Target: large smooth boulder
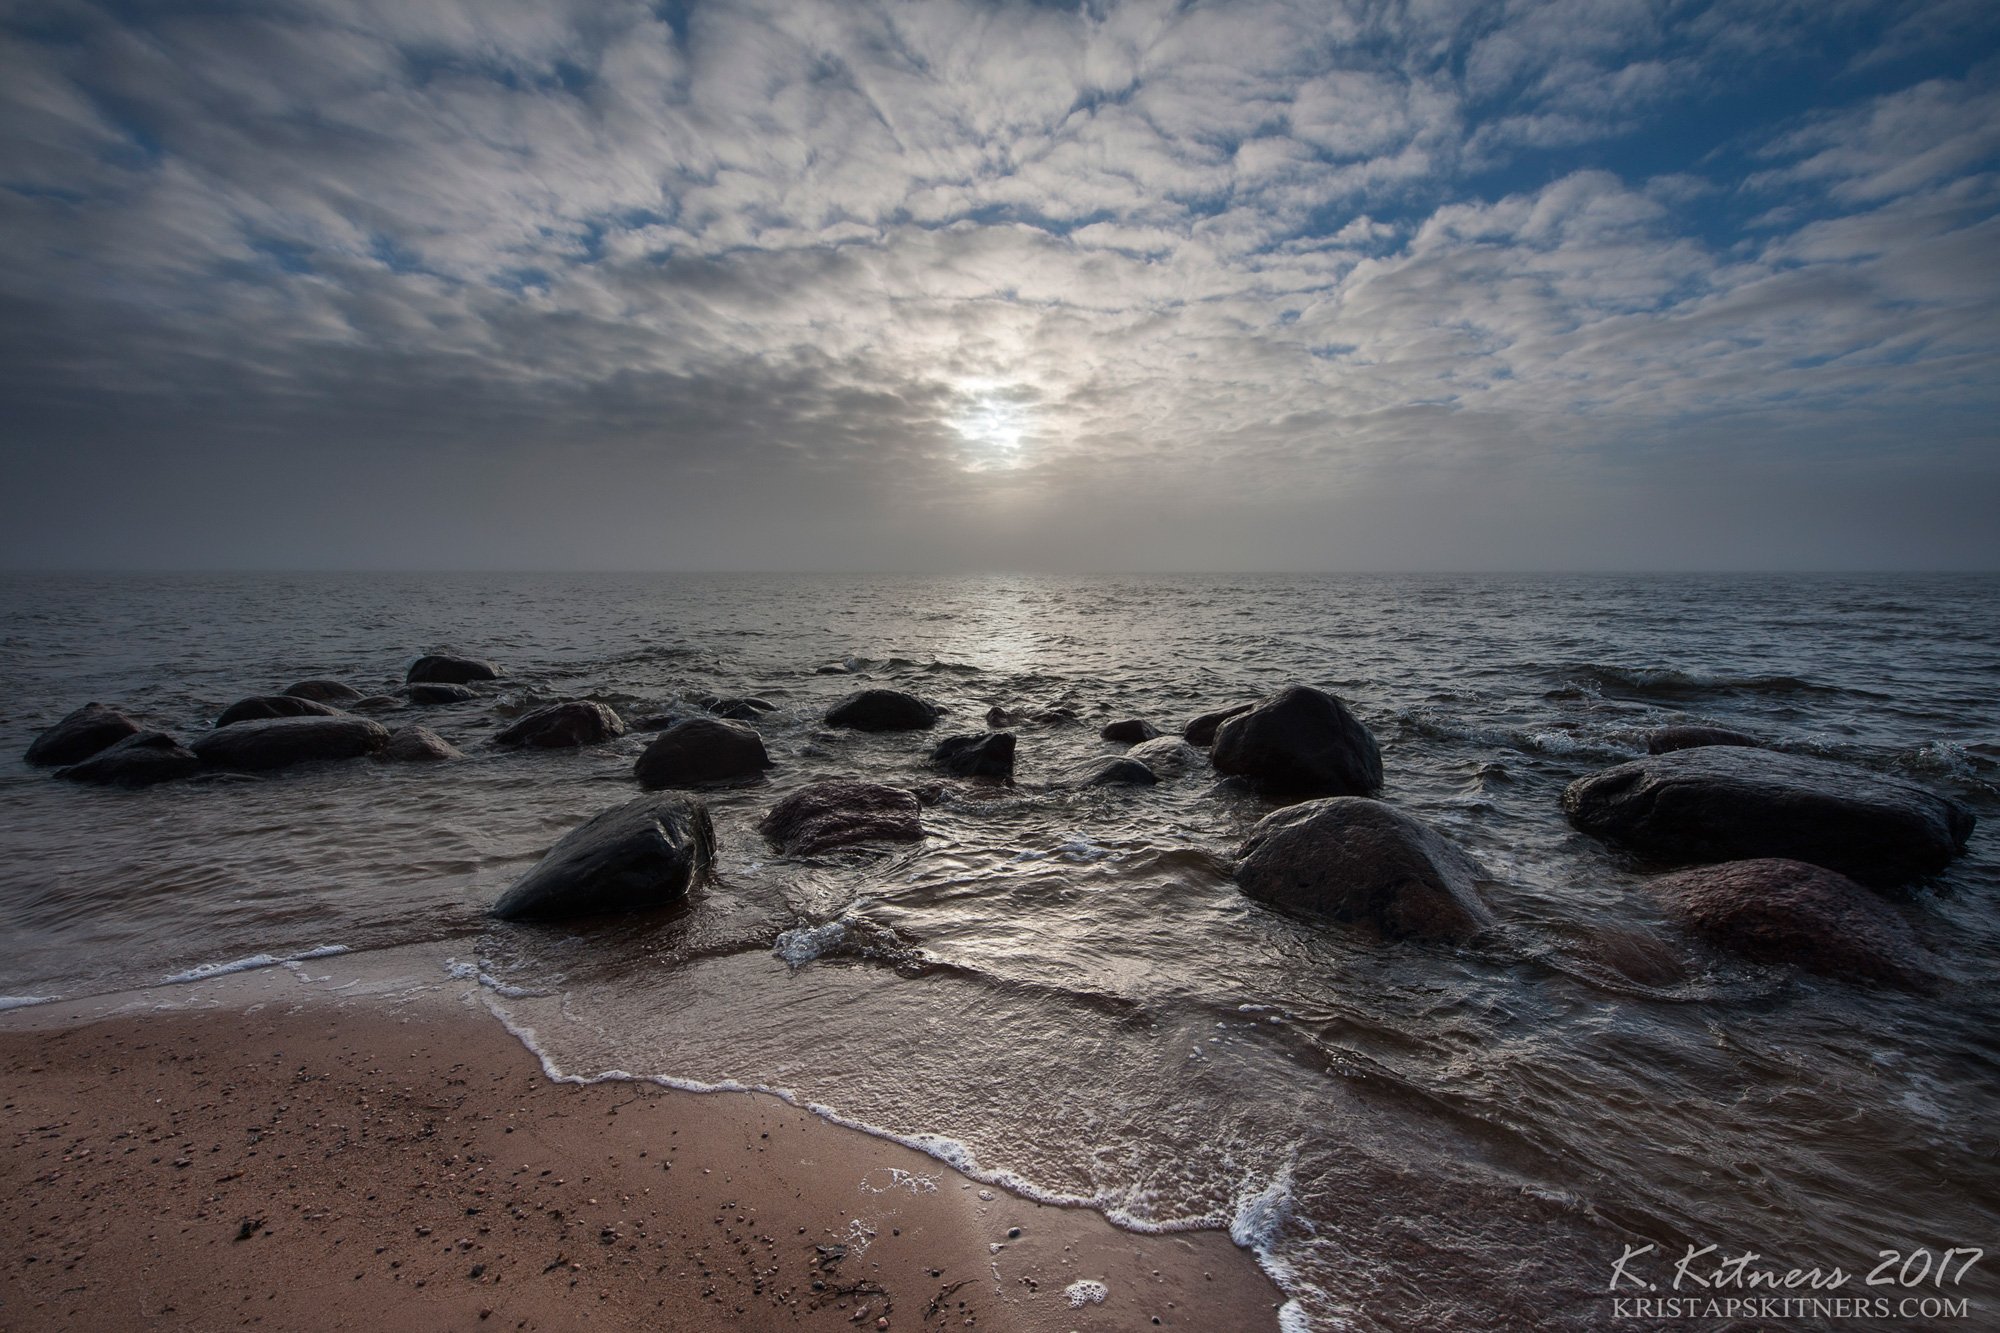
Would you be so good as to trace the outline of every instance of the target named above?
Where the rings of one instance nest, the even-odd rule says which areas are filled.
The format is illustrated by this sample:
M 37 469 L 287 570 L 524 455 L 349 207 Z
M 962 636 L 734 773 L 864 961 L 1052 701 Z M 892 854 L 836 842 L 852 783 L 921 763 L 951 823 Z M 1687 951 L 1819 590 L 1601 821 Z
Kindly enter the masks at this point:
M 430 654 L 419 658 L 408 670 L 406 683 L 432 683 L 455 684 L 498 679 L 502 673 L 497 665 L 487 660 L 448 654 Z
M 595 701 L 568 701 L 538 708 L 521 717 L 495 735 L 495 743 L 504 747 L 571 748 L 600 743 L 626 734 L 624 724 L 615 711 Z
M 835 704 L 824 717 L 828 725 L 866 731 L 920 730 L 932 727 L 938 718 L 938 709 L 917 696 L 901 691 L 883 688 L 870 688 L 849 694 Z
M 372 720 L 350 716 L 325 717 L 309 716 L 244 722 L 210 731 L 195 739 L 189 747 L 205 766 L 238 771 L 266 771 L 314 761 L 349 759 L 375 753 L 386 746 L 390 732 Z
M 1654 729 L 1646 735 L 1647 753 L 1656 755 L 1709 745 L 1757 747 L 1762 743 L 1746 733 L 1718 727 L 1694 725 L 1678 725 Z
M 73 711 L 38 736 L 25 753 L 26 763 L 45 767 L 77 764 L 117 742 L 142 730 L 139 724 L 119 709 L 91 702 Z
M 214 726 L 220 728 L 251 721 L 312 716 L 328 717 L 342 715 L 341 709 L 307 698 L 289 695 L 252 696 L 229 706 L 215 719 Z
M 1223 722 L 1246 713 L 1258 705 L 1254 703 L 1244 703 L 1226 708 L 1203 713 L 1187 723 L 1183 729 L 1182 736 L 1189 744 L 1205 748 L 1213 744 L 1218 729 Z
M 1131 744 L 1149 741 L 1160 736 L 1158 729 L 1144 719 L 1128 718 L 1107 723 L 1099 731 L 1100 738 L 1109 741 Z
M 561 838 L 534 868 L 513 884 L 494 904 L 489 914 L 503 920 L 562 919 L 657 907 L 682 899 L 713 860 L 714 837 L 707 809 L 698 799 L 682 796 L 648 795 L 600 813 Z
M 1563 808 L 1572 826 L 1657 862 L 1674 865 L 1779 857 L 1823 866 L 1875 887 L 1887 887 L 1942 870 L 1963 847 L 1975 823 L 1970 811 L 1913 783 L 1823 759 L 1735 746 L 1708 746 L 1634 760 L 1575 781 L 1564 791 Z
M 1175 777 L 1198 767 L 1205 767 L 1207 762 L 1201 751 L 1178 736 L 1162 736 L 1133 747 L 1124 757 L 1143 763 L 1159 778 Z
M 955 776 L 1012 779 L 1017 738 L 1010 732 L 990 732 L 973 735 L 952 736 L 944 739 L 932 750 L 931 761 L 935 766 Z
M 350 704 L 363 698 L 362 692 L 339 681 L 328 679 L 312 679 L 299 682 L 282 691 L 285 695 L 312 700 L 320 703 L 336 705 Z
M 1209 761 L 1219 772 L 1242 777 L 1269 793 L 1285 796 L 1365 795 L 1380 788 L 1383 778 L 1380 751 L 1372 735 L 1335 696 L 1310 687 L 1294 685 L 1221 723 L 1215 734 Z
M 1159 777 L 1145 763 L 1128 756 L 1109 756 L 1086 761 L 1069 771 L 1056 785 L 1067 787 L 1081 787 L 1123 785 L 1155 785 Z
M 391 733 L 381 754 L 384 759 L 406 762 L 431 762 L 463 758 L 463 753 L 432 730 L 418 725 L 409 725 L 397 729 Z
M 1757 962 L 1792 964 L 1824 975 L 1905 986 L 1923 986 L 1931 977 L 1927 954 L 1906 922 L 1890 903 L 1850 878 L 1823 867 L 1788 859 L 1762 858 L 1695 868 L 1656 878 L 1648 884 L 1676 919 L 1690 930 Z
M 98 785 L 132 788 L 145 787 L 190 776 L 201 768 L 200 759 L 165 732 L 142 731 L 126 737 L 78 764 L 60 769 L 55 776 L 62 779 Z
M 759 732 L 744 724 L 717 718 L 689 718 L 661 731 L 638 757 L 634 771 L 642 786 L 649 788 L 678 787 L 745 780 L 756 776 L 772 766 Z
M 421 683 L 407 686 L 405 694 L 411 704 L 426 706 L 436 706 L 475 700 L 479 697 L 477 692 L 465 685 L 441 683 Z
M 1381 802 L 1363 797 L 1331 797 L 1289 806 L 1263 818 L 1240 849 L 1235 878 L 1246 895 L 1277 906 L 1375 926 L 1384 936 L 1462 940 L 1495 923 L 1476 886 L 1486 875 L 1477 862 L 1424 823 Z
M 913 793 L 881 784 L 836 778 L 812 783 L 787 796 L 764 817 L 757 827 L 769 841 L 787 855 L 807 856 L 870 841 L 913 842 L 926 836 L 920 821 L 921 804 Z

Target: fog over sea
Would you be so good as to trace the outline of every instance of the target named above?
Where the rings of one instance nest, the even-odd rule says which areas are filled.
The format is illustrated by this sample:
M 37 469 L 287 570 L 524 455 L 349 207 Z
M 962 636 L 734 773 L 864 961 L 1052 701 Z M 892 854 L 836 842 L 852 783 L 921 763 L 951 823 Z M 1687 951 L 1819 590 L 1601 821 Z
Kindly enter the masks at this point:
M 328 575 L 10 575 L 0 579 L 0 993 L 12 1003 L 155 984 L 250 960 L 420 944 L 487 997 L 555 1071 L 771 1088 L 836 1119 L 909 1140 L 993 1184 L 1089 1204 L 1129 1228 L 1229 1227 L 1285 1287 L 1293 1328 L 1604 1327 L 1611 1265 L 1628 1243 L 1758 1252 L 1761 1266 L 1873 1269 L 1878 1251 L 2000 1245 L 2000 577 Z M 1729 957 L 1682 935 L 1648 891 L 1646 870 L 1564 824 L 1559 797 L 1569 781 L 1642 752 L 1651 727 L 1708 723 L 1915 781 L 1963 802 L 1981 821 L 1963 857 L 1899 905 L 1943 977 L 1931 994 L 1867 988 Z M 1137 715 L 1173 733 L 1189 718 L 1296 681 L 1342 696 L 1382 744 L 1387 801 L 1433 824 L 1484 864 L 1499 929 L 1465 946 L 1393 941 L 1253 903 L 1229 879 L 1233 851 L 1272 803 L 1228 788 L 1202 763 L 1151 788 L 1049 789 L 1061 770 L 1126 748 L 1097 738 L 1102 722 Z M 682 908 L 577 926 L 495 925 L 482 911 L 567 829 L 638 792 L 631 766 L 647 735 L 574 751 L 500 751 L 490 736 L 537 702 L 593 698 L 634 719 L 713 694 L 762 696 L 778 706 L 758 723 L 775 764 L 764 784 L 708 792 L 719 844 L 714 877 Z M 496 659 L 508 675 L 473 702 L 384 714 L 442 732 L 467 758 L 435 765 L 356 762 L 115 792 L 54 781 L 19 757 L 36 733 L 87 700 L 114 704 L 187 740 L 234 700 L 322 676 L 389 693 L 418 654 L 442 648 Z M 788 790 L 833 775 L 919 786 L 937 736 L 980 729 L 993 707 L 1077 713 L 1081 726 L 1022 725 L 1015 787 L 965 787 L 924 812 L 924 843 L 799 861 L 778 856 L 753 825 Z M 825 728 L 825 707 L 864 683 L 915 691 L 948 709 L 937 732 L 866 734 Z M 2000 1259 L 1987 1259 L 1955 1290 L 1992 1308 Z

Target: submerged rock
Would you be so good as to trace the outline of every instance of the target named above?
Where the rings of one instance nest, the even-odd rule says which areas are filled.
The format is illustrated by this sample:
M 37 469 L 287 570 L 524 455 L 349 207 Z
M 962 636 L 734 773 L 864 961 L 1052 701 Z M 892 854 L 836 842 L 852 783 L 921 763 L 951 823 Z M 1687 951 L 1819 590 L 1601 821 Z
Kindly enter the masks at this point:
M 299 682 L 282 691 L 285 695 L 312 700 L 320 703 L 338 705 L 350 704 L 364 697 L 360 691 L 339 681 L 328 679 L 312 679 Z
M 1756 962 L 1792 964 L 1820 974 L 1904 986 L 1923 986 L 1932 977 L 1927 954 L 1904 919 L 1882 898 L 1839 872 L 1794 860 L 1761 858 L 1702 867 L 1656 878 L 1649 885 L 1676 919 L 1692 931 Z
M 714 837 L 707 809 L 700 800 L 684 796 L 647 795 L 600 813 L 560 839 L 533 869 L 512 885 L 489 910 L 491 916 L 505 920 L 554 919 L 595 915 L 661 906 L 683 898 L 713 860 Z
M 1222 722 L 1215 734 L 1210 760 L 1218 772 L 1243 777 L 1267 793 L 1302 796 L 1368 794 L 1380 788 L 1383 778 L 1380 751 L 1373 737 L 1337 697 L 1311 687 L 1295 685 Z
M 775 711 L 776 705 L 759 697 L 731 697 L 707 696 L 696 701 L 697 705 L 713 715 L 733 720 L 754 721 L 764 713 Z
M 649 788 L 678 787 L 744 780 L 756 776 L 772 766 L 759 732 L 744 724 L 717 718 L 692 718 L 679 722 L 658 734 L 637 759 L 634 772 L 642 785 Z
M 314 761 L 348 759 L 378 752 L 388 743 L 389 731 L 372 720 L 349 716 L 310 716 L 249 721 L 211 731 L 195 739 L 189 747 L 205 766 L 240 771 L 266 771 Z
M 464 685 L 439 683 L 422 683 L 408 686 L 405 692 L 411 704 L 433 706 L 472 701 L 479 697 L 476 691 Z
M 981 734 L 955 736 L 944 739 L 933 750 L 931 760 L 934 765 L 955 776 L 1012 779 L 1017 738 L 1010 732 L 990 732 Z
M 886 731 L 927 729 L 935 724 L 939 712 L 934 706 L 912 694 L 892 689 L 872 688 L 851 693 L 836 703 L 825 715 L 826 723 L 833 726 L 866 731 Z
M 1386 936 L 1462 940 L 1495 923 L 1476 887 L 1486 874 L 1474 860 L 1427 825 L 1379 801 L 1348 796 L 1316 800 L 1278 810 L 1257 823 L 1240 852 L 1235 877 L 1244 894 L 1275 905 L 1373 925 Z
M 1810 862 L 1879 888 L 1940 871 L 1961 851 L 1975 824 L 1970 811 L 1913 783 L 1823 759 L 1734 746 L 1707 746 L 1634 760 L 1572 782 L 1563 795 L 1563 808 L 1572 826 L 1663 864 L 1689 864 L 1775 857 Z
M 448 654 L 430 654 L 419 658 L 409 669 L 406 678 L 407 683 L 434 683 L 455 684 L 498 679 L 502 673 L 498 666 L 487 660 Z
M 1113 721 L 1102 727 L 1099 732 L 1100 738 L 1109 741 L 1133 744 L 1152 740 L 1160 736 L 1158 729 L 1144 719 L 1133 718 Z
M 403 707 L 405 700 L 391 695 L 371 695 L 357 700 L 349 705 L 349 710 L 357 712 L 379 712 L 394 711 Z M 434 687 L 438 688 L 456 688 L 454 687 Z
M 1144 763 L 1158 778 L 1178 776 L 1193 769 L 1207 766 L 1206 757 L 1194 746 L 1177 736 L 1162 736 L 1133 747 L 1124 757 Z
M 1255 703 L 1244 703 L 1230 707 L 1201 714 L 1187 723 L 1183 729 L 1182 736 L 1189 744 L 1205 748 L 1213 743 L 1217 730 L 1223 722 L 1248 712 L 1255 707 Z
M 1686 749 L 1712 745 L 1746 747 L 1758 747 L 1762 743 L 1748 734 L 1719 727 L 1681 725 L 1655 729 L 1646 736 L 1648 754 L 1658 755 Z
M 91 702 L 73 711 L 38 736 L 23 755 L 28 764 L 45 767 L 77 764 L 117 742 L 142 730 L 139 724 L 119 709 Z
M 1068 787 L 1117 785 L 1155 785 L 1159 779 L 1151 768 L 1141 761 L 1128 756 L 1109 756 L 1086 762 L 1069 771 L 1056 785 Z
M 985 722 L 990 730 L 998 730 L 1006 728 L 1014 721 L 1013 715 L 1009 714 L 1005 708 L 996 705 L 989 708 L 985 715 Z
M 62 779 L 93 784 L 129 788 L 141 788 L 190 776 L 202 767 L 199 758 L 166 733 L 155 731 L 140 731 L 122 739 L 80 763 L 60 769 L 55 776 Z
M 869 841 L 913 842 L 926 836 L 920 821 L 920 801 L 911 792 L 880 784 L 853 780 L 835 779 L 816 782 L 797 790 L 774 807 L 758 825 L 760 832 L 786 855 L 806 856 Z
M 684 720 L 680 715 L 668 713 L 646 715 L 626 723 L 628 732 L 645 733 L 662 731 Z
M 382 752 L 382 757 L 390 760 L 412 762 L 427 762 L 464 758 L 463 753 L 430 729 L 417 725 L 403 726 L 391 733 Z
M 571 748 L 600 743 L 626 734 L 624 724 L 615 712 L 603 704 L 591 701 L 567 701 L 538 708 L 521 717 L 495 735 L 494 742 L 504 747 Z
M 344 715 L 342 710 L 311 699 L 287 694 L 249 697 L 229 706 L 215 719 L 214 726 L 220 728 L 250 721 L 306 716 L 335 717 Z

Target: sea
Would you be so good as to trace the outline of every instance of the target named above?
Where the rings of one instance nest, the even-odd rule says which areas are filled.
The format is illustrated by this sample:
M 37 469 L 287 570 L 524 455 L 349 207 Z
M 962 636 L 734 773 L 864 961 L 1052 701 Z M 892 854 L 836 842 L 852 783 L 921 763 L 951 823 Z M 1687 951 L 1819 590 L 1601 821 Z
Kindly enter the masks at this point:
M 2000 578 L 1989 576 L 891 576 L 18 574 L 0 585 L 0 1004 L 98 995 L 314 957 L 423 946 L 562 1076 L 769 1090 L 832 1120 L 909 1143 L 995 1187 L 1095 1210 L 1135 1232 L 1224 1227 L 1283 1288 L 1287 1329 L 1642 1328 L 1633 1298 L 1693 1298 L 1688 1326 L 1979 1327 L 2000 1301 Z M 1647 886 L 1653 870 L 1569 828 L 1559 806 L 1566 783 L 1641 753 L 1650 728 L 1715 723 L 1793 750 L 1911 779 L 1966 804 L 1981 821 L 1958 862 L 1892 903 L 1935 957 L 1937 987 L 1908 993 L 1742 961 L 1680 933 Z M 1098 727 L 1133 716 L 1175 733 L 1190 717 L 1298 682 L 1341 696 L 1382 745 L 1386 801 L 1434 826 L 1480 861 L 1498 928 L 1464 945 L 1403 941 L 1257 904 L 1231 882 L 1233 853 L 1272 804 L 1196 762 L 1153 787 L 1072 789 L 1052 783 L 1084 759 L 1121 752 Z M 583 924 L 501 925 L 483 910 L 572 826 L 633 797 L 642 733 L 576 751 L 503 751 L 490 738 L 510 719 L 547 700 L 597 699 L 628 717 L 690 709 L 704 695 L 758 695 L 776 706 L 758 722 L 775 765 L 762 783 L 706 791 L 719 843 L 713 876 L 681 907 Z M 34 734 L 84 702 L 101 700 L 187 739 L 235 700 L 320 676 L 391 693 L 417 655 L 438 649 L 493 658 L 507 675 L 472 702 L 384 715 L 432 727 L 466 753 L 441 765 L 352 762 L 116 792 L 57 782 L 19 759 Z M 955 784 L 925 811 L 922 843 L 791 860 L 756 832 L 761 814 L 801 783 L 843 775 L 920 787 L 937 735 L 980 731 L 990 707 L 1081 719 L 1021 726 L 1014 785 Z M 822 715 L 841 694 L 870 684 L 914 691 L 948 710 L 936 734 L 829 730 Z

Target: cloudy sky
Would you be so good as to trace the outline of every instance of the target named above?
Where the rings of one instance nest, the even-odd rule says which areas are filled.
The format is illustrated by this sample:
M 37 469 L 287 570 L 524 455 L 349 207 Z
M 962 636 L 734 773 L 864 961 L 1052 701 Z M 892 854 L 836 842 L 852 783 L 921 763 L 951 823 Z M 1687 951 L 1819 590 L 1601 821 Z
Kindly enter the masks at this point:
M 629 3 L 624 0 L 0 0 L 0 564 L 137 567 L 1424 569 L 2000 567 L 2000 7 L 1991 0 L 1585 0 L 1101 3 Z

